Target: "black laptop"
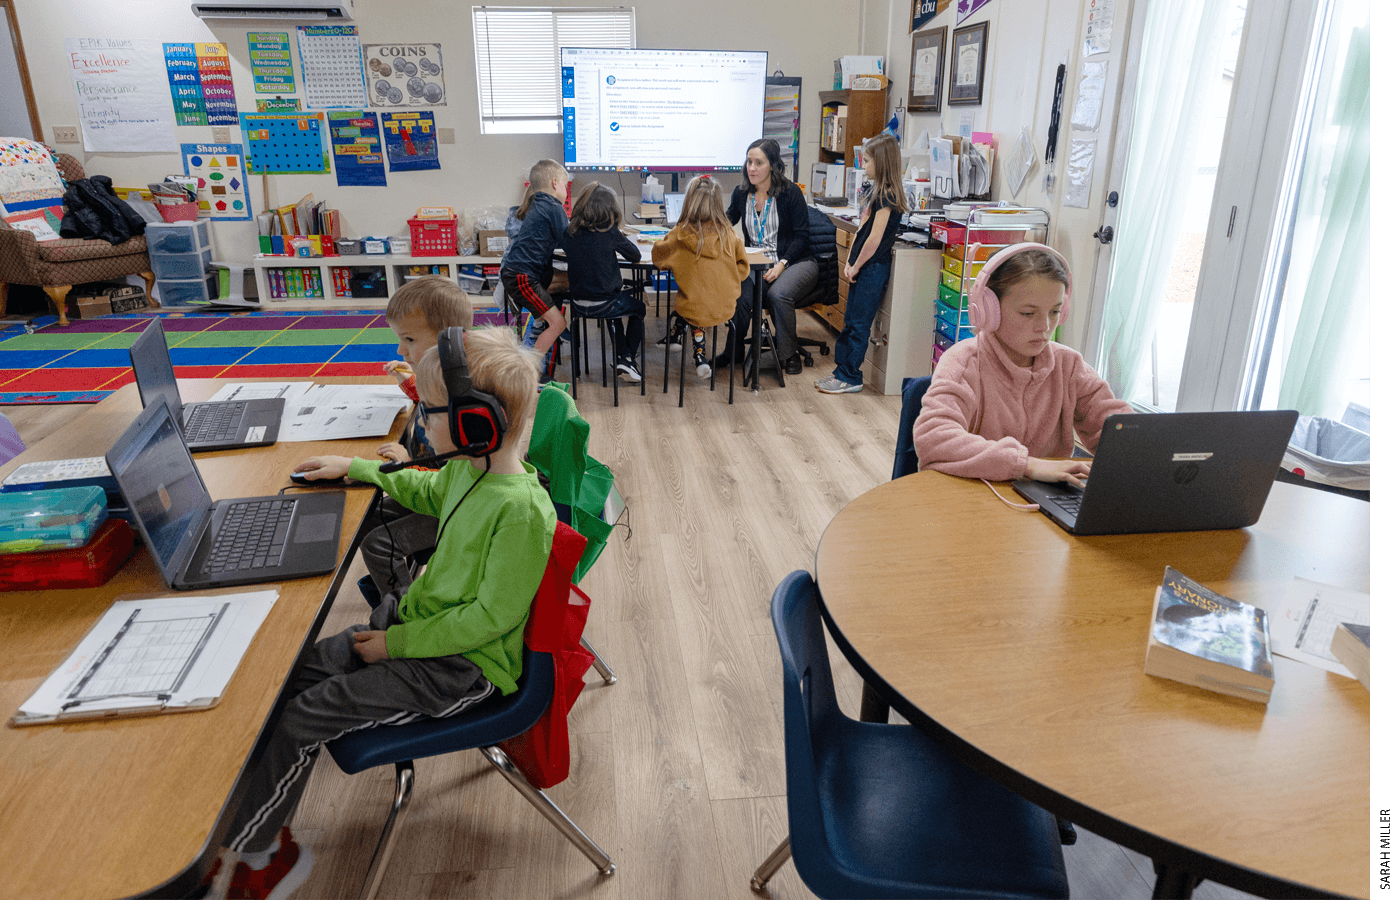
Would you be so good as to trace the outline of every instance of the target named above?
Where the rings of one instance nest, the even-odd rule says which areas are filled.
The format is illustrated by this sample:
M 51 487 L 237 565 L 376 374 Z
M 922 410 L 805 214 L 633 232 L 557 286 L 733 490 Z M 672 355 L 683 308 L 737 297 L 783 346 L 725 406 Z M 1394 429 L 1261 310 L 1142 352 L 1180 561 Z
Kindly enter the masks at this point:
M 106 461 L 130 509 L 131 517 L 169 587 L 184 590 L 218 586 L 270 582 L 325 573 L 336 568 L 345 497 L 343 491 L 320 491 L 304 494 L 212 501 L 164 399 L 158 399 L 146 407 L 106 454 Z
M 1064 529 L 1076 535 L 1151 533 L 1240 528 L 1254 524 L 1261 514 L 1299 413 L 1290 411 L 1272 411 L 1139 414 L 1112 416 L 1105 422 L 1086 488 L 1023 479 L 1013 483 L 1014 489 Z
M 179 418 L 186 443 L 193 452 L 268 445 L 276 443 L 285 402 L 284 398 L 264 398 L 236 401 L 222 401 L 182 404 L 161 321 L 158 317 L 152 321 L 130 347 L 130 357 L 143 406 L 150 407 L 159 398 L 163 398 Z

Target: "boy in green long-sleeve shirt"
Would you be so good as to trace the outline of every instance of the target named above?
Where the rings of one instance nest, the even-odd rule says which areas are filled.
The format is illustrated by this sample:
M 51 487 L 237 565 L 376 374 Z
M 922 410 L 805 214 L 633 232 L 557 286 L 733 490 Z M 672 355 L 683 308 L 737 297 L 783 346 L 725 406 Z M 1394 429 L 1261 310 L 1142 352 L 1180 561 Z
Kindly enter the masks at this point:
M 506 428 L 500 449 L 487 457 L 449 459 L 439 471 L 412 469 L 382 474 L 376 461 L 315 456 L 296 467 L 312 480 L 349 477 L 376 484 L 406 508 L 439 518 L 438 545 L 423 574 L 398 597 L 389 595 L 373 611 L 370 622 L 319 642 L 294 681 L 293 691 L 229 833 L 228 851 L 219 866 L 232 866 L 231 896 L 267 896 L 274 888 L 283 896 L 310 873 L 311 850 L 298 846 L 284 824 L 301 796 L 321 744 L 356 729 L 455 715 L 495 693 L 513 694 L 522 671 L 525 624 L 549 557 L 556 521 L 555 511 L 532 466 L 524 461 L 524 436 L 537 393 L 538 354 L 522 348 L 511 329 L 493 328 L 465 333 L 465 353 L 474 389 L 494 395 L 505 412 Z M 434 448 L 453 448 L 441 365 L 435 347 L 421 358 L 416 375 Z

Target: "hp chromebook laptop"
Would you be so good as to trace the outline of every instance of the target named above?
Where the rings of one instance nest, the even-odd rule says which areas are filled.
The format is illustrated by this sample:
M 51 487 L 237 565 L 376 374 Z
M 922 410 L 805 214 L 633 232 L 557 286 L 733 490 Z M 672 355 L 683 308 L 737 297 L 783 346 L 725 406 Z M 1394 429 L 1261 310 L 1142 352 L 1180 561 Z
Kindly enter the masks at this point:
M 1086 488 L 1023 479 L 1013 483 L 1014 489 L 1064 529 L 1076 535 L 1147 533 L 1243 528 L 1258 521 L 1299 414 L 1289 411 L 1175 413 L 1114 415 L 1105 422 Z
M 116 480 L 142 538 L 151 551 L 168 586 L 182 590 L 283 580 L 326 573 L 336 568 L 345 494 L 339 491 L 213 501 L 163 397 L 148 405 L 106 454 L 106 462 Z
M 191 451 L 219 450 L 274 444 L 277 438 L 285 402 L 284 398 L 268 398 L 240 401 L 225 401 L 182 404 L 161 321 L 157 318 L 152 321 L 130 347 L 130 357 L 143 406 L 151 407 L 157 399 L 164 399 L 179 419 L 185 440 Z

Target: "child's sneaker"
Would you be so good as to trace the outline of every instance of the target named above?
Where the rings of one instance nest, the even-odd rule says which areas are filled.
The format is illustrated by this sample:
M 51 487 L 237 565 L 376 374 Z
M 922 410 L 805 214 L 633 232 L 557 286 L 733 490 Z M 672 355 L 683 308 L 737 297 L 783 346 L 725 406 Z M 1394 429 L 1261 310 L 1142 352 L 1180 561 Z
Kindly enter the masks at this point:
M 666 334 L 657 341 L 657 345 L 668 345 L 670 350 L 683 350 L 686 326 L 680 317 L 673 314 L 670 321 L 670 326 Z
M 864 385 L 858 384 L 850 384 L 839 379 L 833 374 L 817 380 L 814 384 L 818 390 L 828 394 L 857 393 L 862 391 Z
M 698 379 L 705 379 L 710 377 L 712 369 L 708 361 L 702 356 L 696 357 L 696 374 Z
M 630 357 L 624 357 L 619 359 L 616 365 L 616 371 L 619 376 L 632 383 L 639 383 L 642 379 L 636 361 Z
M 265 868 L 254 870 L 241 860 L 235 865 L 227 896 L 232 900 L 282 900 L 290 895 L 305 882 L 313 866 L 313 855 L 310 848 L 301 848 L 292 837 L 289 827 L 284 826 L 280 835 L 281 844 Z

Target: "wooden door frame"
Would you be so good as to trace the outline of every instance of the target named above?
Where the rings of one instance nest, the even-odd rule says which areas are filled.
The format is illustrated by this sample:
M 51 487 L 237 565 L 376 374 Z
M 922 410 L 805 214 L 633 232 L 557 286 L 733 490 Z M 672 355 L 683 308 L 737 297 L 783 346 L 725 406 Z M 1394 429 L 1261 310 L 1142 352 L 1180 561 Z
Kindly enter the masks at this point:
M 32 129 L 36 140 L 42 143 L 46 142 L 39 116 L 23 46 L 15 4 L 15 0 L 0 0 L 0 6 L 4 9 L 12 37 L 13 47 L 18 66 Z

